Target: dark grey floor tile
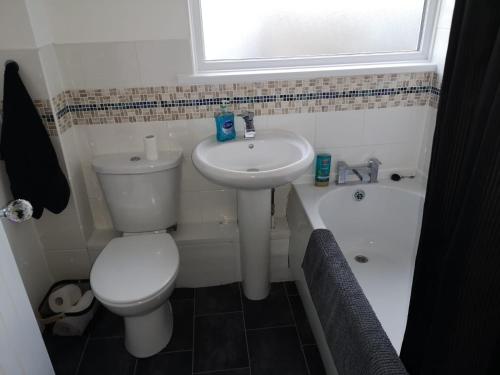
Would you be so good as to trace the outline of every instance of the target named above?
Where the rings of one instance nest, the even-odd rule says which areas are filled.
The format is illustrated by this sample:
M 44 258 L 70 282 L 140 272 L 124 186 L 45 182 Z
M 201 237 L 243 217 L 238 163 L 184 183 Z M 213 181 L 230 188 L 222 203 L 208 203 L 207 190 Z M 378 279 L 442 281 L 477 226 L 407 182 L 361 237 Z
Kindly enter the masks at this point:
M 283 374 L 292 375 L 307 375 L 307 370 L 295 328 L 296 327 L 285 327 L 278 328 L 247 331 L 249 349 L 252 375 L 279 375 Z
M 218 313 L 222 313 L 240 311 L 242 310 L 240 292 L 238 283 L 234 283 L 232 284 L 201 288 L 196 289 L 195 303 L 196 315 L 204 315 Z
M 274 327 L 292 325 L 294 324 L 287 297 L 282 283 L 273 283 L 271 286 L 271 290 L 269 295 L 266 299 L 258 301 L 253 301 L 246 298 L 243 299 L 243 303 L 245 318 L 246 329 L 250 329 Z
M 194 367 L 195 372 L 219 370 L 248 367 L 248 357 L 243 320 L 243 315 L 240 311 L 236 313 L 231 313 L 196 317 L 195 322 Z
M 302 345 L 316 344 L 308 319 L 301 300 L 300 296 L 290 296 L 289 298 L 292 308 L 292 310 Z
M 250 375 L 250 370 L 249 368 L 246 368 L 242 369 L 236 369 L 220 371 L 210 372 L 205 372 L 199 374 L 202 375 L 200 374 L 206 375 Z M 193 373 L 196 374 L 198 373 Z
M 183 299 L 179 300 L 173 300 L 171 301 L 173 309 L 173 334 L 169 343 L 166 348 L 161 351 L 163 352 L 185 350 L 192 350 L 193 346 L 193 326 L 194 304 L 194 300 L 190 299 Z
M 320 354 L 316 345 L 308 345 L 303 347 L 304 352 L 309 370 L 311 375 L 326 375 L 324 367 Z
M 194 288 L 176 288 L 172 294 L 170 298 L 170 300 L 187 299 L 194 299 Z
M 81 336 L 67 337 L 55 336 L 49 333 L 44 335 L 44 341 L 54 369 L 57 375 L 74 375 L 76 371 L 84 350 L 85 344 L 88 338 L 88 335 Z
M 296 285 L 294 281 L 288 281 L 290 282 L 285 282 L 285 286 L 286 290 L 288 296 L 294 296 L 298 295 L 298 291 Z
M 105 307 L 101 306 L 95 316 L 91 324 L 90 331 L 91 337 L 97 337 L 101 338 L 108 337 L 124 337 L 124 323 L 123 318 L 109 311 Z
M 135 367 L 136 359 L 127 352 L 122 338 L 101 338 L 97 339 L 90 339 L 87 345 L 79 370 L 78 375 L 132 375 Z
M 186 351 L 184 352 L 162 353 L 146 359 L 139 359 L 137 365 L 135 375 L 166 375 L 170 374 L 175 375 L 192 375 L 192 351 Z

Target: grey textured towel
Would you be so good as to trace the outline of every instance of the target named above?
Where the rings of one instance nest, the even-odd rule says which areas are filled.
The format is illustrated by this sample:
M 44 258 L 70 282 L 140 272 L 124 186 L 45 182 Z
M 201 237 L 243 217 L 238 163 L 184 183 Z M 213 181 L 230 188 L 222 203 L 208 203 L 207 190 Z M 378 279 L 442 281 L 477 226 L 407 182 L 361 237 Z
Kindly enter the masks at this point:
M 312 299 L 316 308 L 338 371 L 340 375 L 371 375 L 394 374 L 408 374 L 351 270 L 334 237 L 330 231 L 325 229 L 316 229 L 311 235 L 302 265 Z

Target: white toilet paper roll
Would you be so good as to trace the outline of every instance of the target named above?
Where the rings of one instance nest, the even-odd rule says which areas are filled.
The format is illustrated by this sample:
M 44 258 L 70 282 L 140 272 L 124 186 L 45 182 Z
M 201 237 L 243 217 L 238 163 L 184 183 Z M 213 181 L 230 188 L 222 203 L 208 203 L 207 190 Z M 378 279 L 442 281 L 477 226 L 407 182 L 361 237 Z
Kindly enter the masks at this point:
M 82 296 L 82 292 L 78 286 L 74 284 L 68 284 L 56 290 L 50 294 L 48 300 L 50 309 L 56 313 L 68 311 L 71 308 L 79 301 Z
M 153 161 L 158 159 L 157 142 L 156 136 L 154 135 L 147 135 L 144 139 L 144 147 L 145 151 L 146 159 L 149 160 Z
M 91 304 L 93 300 L 94 296 L 92 291 L 88 289 L 88 291 L 84 293 L 82 297 L 79 299 L 77 303 L 66 311 L 68 313 L 74 313 L 83 311 L 88 308 Z

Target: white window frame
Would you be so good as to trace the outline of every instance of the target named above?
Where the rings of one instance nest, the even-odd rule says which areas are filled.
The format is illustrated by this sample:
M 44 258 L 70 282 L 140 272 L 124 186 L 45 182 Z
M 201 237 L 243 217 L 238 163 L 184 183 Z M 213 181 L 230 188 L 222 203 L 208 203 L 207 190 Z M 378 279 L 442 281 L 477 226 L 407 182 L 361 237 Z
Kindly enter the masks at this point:
M 438 7 L 440 0 L 425 0 L 420 39 L 417 51 L 400 52 L 390 53 L 343 54 L 328 56 L 297 57 L 283 58 L 258 58 L 252 59 L 218 60 L 207 61 L 204 57 L 204 45 L 201 4 L 199 0 L 188 0 L 189 7 L 194 75 L 225 73 L 236 73 L 254 72 L 270 70 L 305 69 L 330 69 L 337 66 L 350 67 L 371 64 L 388 64 L 430 62 L 430 53 Z

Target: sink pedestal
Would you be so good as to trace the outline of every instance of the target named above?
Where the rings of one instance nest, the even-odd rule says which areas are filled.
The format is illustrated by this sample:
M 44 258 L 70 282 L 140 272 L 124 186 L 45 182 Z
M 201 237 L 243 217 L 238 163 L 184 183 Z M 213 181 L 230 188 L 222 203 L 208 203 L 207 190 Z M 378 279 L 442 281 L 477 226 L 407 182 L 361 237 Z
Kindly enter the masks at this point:
M 271 188 L 287 184 L 295 180 L 308 170 L 314 159 L 314 150 L 308 141 L 301 136 L 285 130 L 259 130 L 255 138 L 247 139 L 240 136 L 228 142 L 218 142 L 213 135 L 200 142 L 193 151 L 192 156 L 193 163 L 199 172 L 214 183 L 235 189 L 239 189 L 237 194 L 242 276 L 244 295 L 251 300 L 259 300 L 268 297 L 270 286 L 270 242 L 271 220 Z
M 240 190 L 237 191 L 237 212 L 240 242 L 241 262 L 243 285 L 243 290 L 246 297 L 251 300 L 261 300 L 268 296 L 270 288 L 270 242 L 271 220 L 271 189 L 251 190 Z

